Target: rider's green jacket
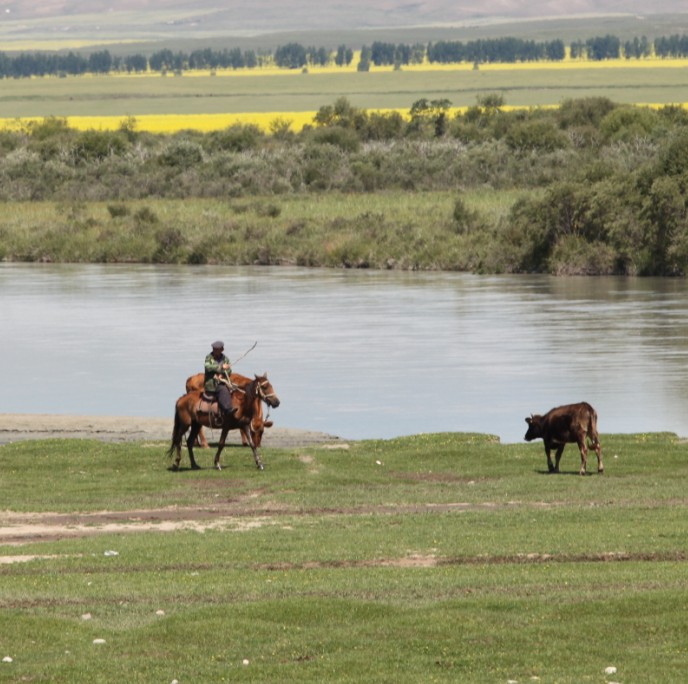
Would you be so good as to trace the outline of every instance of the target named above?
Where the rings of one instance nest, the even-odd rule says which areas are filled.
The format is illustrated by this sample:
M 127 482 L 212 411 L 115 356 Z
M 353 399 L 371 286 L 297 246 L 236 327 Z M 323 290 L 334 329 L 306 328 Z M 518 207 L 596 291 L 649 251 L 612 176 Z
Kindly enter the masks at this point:
M 218 380 L 214 377 L 221 372 L 226 372 L 220 370 L 220 367 L 225 364 L 229 365 L 230 363 L 228 358 L 223 354 L 220 359 L 216 359 L 211 352 L 206 356 L 204 364 L 205 376 L 205 382 L 204 387 L 206 392 L 215 393 L 217 390 Z M 226 370 L 227 375 L 231 374 L 231 367 Z

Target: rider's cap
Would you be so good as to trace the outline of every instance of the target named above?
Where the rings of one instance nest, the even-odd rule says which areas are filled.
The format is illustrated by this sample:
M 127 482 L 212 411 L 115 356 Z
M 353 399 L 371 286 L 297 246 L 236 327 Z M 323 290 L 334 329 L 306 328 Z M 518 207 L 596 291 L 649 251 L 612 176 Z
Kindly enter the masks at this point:
M 215 349 L 224 349 L 224 343 L 221 341 L 216 341 L 212 343 L 212 348 Z

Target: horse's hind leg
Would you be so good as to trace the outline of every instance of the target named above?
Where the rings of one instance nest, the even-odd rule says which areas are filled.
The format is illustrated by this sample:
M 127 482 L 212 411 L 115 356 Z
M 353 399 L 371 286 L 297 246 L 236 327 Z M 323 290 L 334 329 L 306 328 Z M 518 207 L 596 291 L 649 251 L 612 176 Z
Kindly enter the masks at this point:
M 217 470 L 222 470 L 220 462 L 220 456 L 223 449 L 225 445 L 226 439 L 228 433 L 228 429 L 223 427 L 220 438 L 217 451 L 215 455 L 214 461 L 214 465 Z
M 191 427 L 190 433 L 187 438 L 187 445 L 191 467 L 194 471 L 200 469 L 200 467 L 197 463 L 194 456 L 193 450 L 193 446 L 196 441 L 200 428 L 200 424 L 194 422 Z

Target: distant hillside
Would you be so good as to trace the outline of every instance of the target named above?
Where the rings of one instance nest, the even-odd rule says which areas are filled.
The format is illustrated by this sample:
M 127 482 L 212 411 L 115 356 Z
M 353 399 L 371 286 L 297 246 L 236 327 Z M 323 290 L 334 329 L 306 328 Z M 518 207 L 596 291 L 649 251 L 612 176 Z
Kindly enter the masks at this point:
M 501 26 L 517 27 L 526 24 L 530 33 L 547 32 L 547 25 L 572 21 L 574 26 L 585 21 L 586 32 L 575 39 L 617 31 L 613 27 L 623 26 L 626 33 L 649 36 L 688 31 L 688 8 L 684 0 L 534 0 L 527 2 L 520 0 L 349 0 L 345 2 L 326 0 L 254 0 L 250 3 L 233 0 L 30 0 L 0 0 L 0 42 L 4 44 L 32 41 L 88 42 L 93 44 L 117 41 L 157 43 L 161 41 L 204 40 L 232 37 L 238 39 L 275 34 L 307 35 L 313 32 L 328 33 L 327 43 L 336 44 L 340 37 L 355 31 L 368 32 L 357 41 L 375 40 L 385 31 L 415 31 L 420 40 L 433 39 L 432 31 L 460 30 L 471 31 L 478 35 Z M 504 28 L 496 32 L 505 35 Z
M 31 0 L 0 0 L 0 14 L 5 23 L 15 21 L 49 21 L 56 30 L 67 30 L 71 23 L 94 22 L 93 26 L 110 24 L 138 24 L 142 30 L 167 32 L 166 27 L 204 27 L 208 30 L 239 34 L 247 32 L 381 28 L 492 22 L 496 21 L 598 15 L 649 15 L 687 12 L 685 0 L 545 0 L 464 0 L 460 2 L 453 0 L 348 0 L 344 2 L 326 0 L 254 0 L 250 3 L 233 0 Z

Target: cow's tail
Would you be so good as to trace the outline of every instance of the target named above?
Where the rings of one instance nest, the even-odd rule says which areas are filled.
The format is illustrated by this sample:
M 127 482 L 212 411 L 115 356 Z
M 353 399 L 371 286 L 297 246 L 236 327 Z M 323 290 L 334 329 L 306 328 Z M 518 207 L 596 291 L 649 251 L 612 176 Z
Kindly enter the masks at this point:
M 600 445 L 599 436 L 597 425 L 597 413 L 593 407 L 589 405 L 589 414 L 588 435 L 592 443 L 592 447 L 596 447 Z

